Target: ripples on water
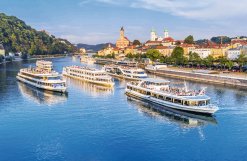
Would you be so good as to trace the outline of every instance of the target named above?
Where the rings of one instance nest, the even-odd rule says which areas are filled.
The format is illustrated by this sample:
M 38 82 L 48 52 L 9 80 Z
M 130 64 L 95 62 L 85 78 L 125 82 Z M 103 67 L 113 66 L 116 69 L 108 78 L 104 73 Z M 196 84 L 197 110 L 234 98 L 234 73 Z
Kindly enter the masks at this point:
M 30 61 L 16 62 L 0 65 L 0 161 L 11 161 L 50 160 L 54 161 L 69 160 L 129 161 L 182 160 L 244 160 L 247 156 L 246 150 L 247 146 L 247 99 L 245 90 L 224 87 L 220 86 L 197 83 L 188 81 L 187 86 L 191 88 L 198 88 L 207 87 L 207 93 L 220 108 L 215 117 L 202 117 L 195 115 L 190 115 L 181 112 L 167 111 L 160 112 L 155 110 L 154 106 L 135 100 L 129 100 L 124 94 L 126 82 L 115 80 L 116 86 L 111 89 L 67 78 L 69 94 L 67 96 L 41 91 L 16 81 L 15 77 L 20 68 L 26 67 L 36 64 L 34 60 Z M 67 58 L 52 59 L 56 70 L 61 72 L 63 66 L 72 65 L 82 65 L 77 59 Z M 175 82 L 181 82 L 181 80 L 169 79 Z M 99 68 L 102 66 L 95 66 Z

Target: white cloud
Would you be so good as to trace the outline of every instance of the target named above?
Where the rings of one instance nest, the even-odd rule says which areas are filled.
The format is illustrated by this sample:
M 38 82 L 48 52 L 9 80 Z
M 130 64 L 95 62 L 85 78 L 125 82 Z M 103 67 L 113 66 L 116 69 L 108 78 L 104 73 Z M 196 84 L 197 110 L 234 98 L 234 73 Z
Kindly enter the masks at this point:
M 242 0 L 238 2 L 237 1 L 229 0 L 202 0 L 198 1 L 194 0 L 185 0 L 187 1 L 181 0 L 138 0 L 132 3 L 132 7 L 144 8 L 169 13 L 173 15 L 180 16 L 188 18 L 197 19 L 203 19 L 203 20 L 207 19 L 212 20 L 217 19 L 225 19 L 234 17 L 239 16 L 243 16 L 247 15 L 246 4 L 247 6 L 247 0 Z
M 202 20 L 220 20 L 224 19 L 225 20 L 230 18 L 241 17 L 247 16 L 247 12 L 246 8 L 247 4 L 247 0 L 241 0 L 237 1 L 231 0 L 131 0 L 133 1 L 127 0 L 93 0 L 96 2 L 111 4 L 119 5 L 119 4 L 135 8 L 142 8 L 150 10 L 152 10 L 160 12 L 168 13 L 175 16 L 179 16 L 191 19 Z

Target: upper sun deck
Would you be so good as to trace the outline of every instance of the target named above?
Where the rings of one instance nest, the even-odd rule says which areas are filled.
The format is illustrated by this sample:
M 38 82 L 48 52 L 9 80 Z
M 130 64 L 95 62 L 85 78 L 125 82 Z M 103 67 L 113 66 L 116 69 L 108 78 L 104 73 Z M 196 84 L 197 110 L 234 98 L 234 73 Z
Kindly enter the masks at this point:
M 161 79 L 151 78 L 146 78 L 141 80 L 143 81 L 141 82 L 151 84 L 159 86 L 160 85 L 166 85 L 170 83 L 170 81 Z
M 90 68 L 82 66 L 68 66 L 70 67 L 65 67 L 67 68 L 76 70 L 81 71 L 79 70 L 83 71 L 87 71 L 93 73 L 97 73 L 95 74 L 100 73 L 105 73 L 105 71 L 101 70 L 93 69 L 95 68 Z
M 187 90 L 185 87 L 183 88 L 174 87 L 170 86 L 170 81 L 165 80 L 161 79 L 145 78 L 147 79 L 144 79 L 140 82 L 130 82 L 131 86 L 132 85 L 153 91 L 159 94 L 164 94 L 169 96 L 178 98 L 182 98 L 186 100 L 206 100 L 210 99 L 209 97 L 205 95 L 205 91 L 203 90 Z
M 35 63 L 37 64 L 50 65 L 52 65 L 52 62 L 50 61 L 43 60 L 39 60 Z
M 55 77 L 59 76 L 59 73 L 58 73 L 54 71 L 41 70 L 33 68 L 25 68 L 20 70 L 21 73 L 25 73 L 30 75 L 42 77 L 46 76 L 47 77 Z
M 123 70 L 135 72 L 135 71 L 140 72 L 144 72 L 144 70 L 140 68 L 134 67 L 123 66 L 117 65 L 108 65 L 105 67 L 114 68 L 118 68 Z
M 36 62 L 36 67 L 39 69 L 43 70 L 52 71 L 53 65 L 51 61 L 40 60 Z

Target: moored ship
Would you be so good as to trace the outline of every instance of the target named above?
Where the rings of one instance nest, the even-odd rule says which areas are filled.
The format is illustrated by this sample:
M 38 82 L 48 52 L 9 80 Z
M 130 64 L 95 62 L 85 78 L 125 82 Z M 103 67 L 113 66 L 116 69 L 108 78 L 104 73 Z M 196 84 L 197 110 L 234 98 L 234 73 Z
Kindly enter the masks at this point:
M 98 70 L 93 68 L 84 67 L 80 66 L 68 66 L 63 68 L 63 75 L 80 80 L 101 85 L 112 87 L 114 86 L 114 83 L 112 79 L 106 72 L 102 70 Z
M 116 65 L 107 65 L 102 68 L 109 74 L 109 75 L 120 78 L 124 79 L 135 80 L 140 80 L 148 77 L 147 76 L 147 75 L 143 69 L 134 67 L 128 67 Z
M 217 106 L 210 103 L 210 97 L 208 97 L 205 93 L 205 89 L 199 90 L 197 91 L 193 90 L 189 91 L 186 87 L 182 88 L 174 87 L 170 85 L 170 81 L 168 81 L 157 79 L 148 78 L 143 80 L 139 82 L 131 82 L 127 83 L 126 91 L 126 95 L 132 98 L 138 99 L 147 102 L 159 105 L 173 109 L 178 110 L 195 113 L 212 115 L 214 113 L 218 110 Z
M 36 68 L 32 68 L 32 67 L 21 69 L 19 73 L 17 74 L 16 78 L 20 81 L 38 88 L 40 89 L 52 91 L 57 92 L 65 93 L 66 91 L 66 81 L 61 79 L 59 73 L 53 70 L 53 67 L 52 62 L 48 61 L 41 60 L 36 62 Z
M 82 63 L 93 64 L 95 63 L 95 59 L 91 57 L 87 56 L 82 56 L 81 55 L 80 60 Z

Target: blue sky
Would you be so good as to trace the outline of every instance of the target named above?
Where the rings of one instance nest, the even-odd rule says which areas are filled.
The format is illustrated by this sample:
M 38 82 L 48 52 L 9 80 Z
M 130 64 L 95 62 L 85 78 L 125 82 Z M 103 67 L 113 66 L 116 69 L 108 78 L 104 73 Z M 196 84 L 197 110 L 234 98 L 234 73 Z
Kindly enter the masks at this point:
M 232 36 L 247 35 L 246 28 L 247 24 L 246 20 L 247 12 L 246 8 L 247 4 L 247 0 L 240 0 L 238 1 L 228 0 L 143 0 L 0 0 L 0 11 L 9 15 L 13 15 L 23 20 L 28 24 L 38 30 L 44 29 L 55 36 L 65 38 L 74 43 L 84 43 L 93 44 L 109 42 L 114 42 L 118 39 L 120 26 L 124 26 L 127 37 L 131 40 L 138 39 L 143 42 L 149 39 L 150 35 L 150 31 L 153 27 L 162 37 L 164 28 L 168 28 L 170 36 L 176 39 L 182 39 L 190 34 L 194 35 L 195 39 L 208 38 L 212 36 L 223 35 Z

